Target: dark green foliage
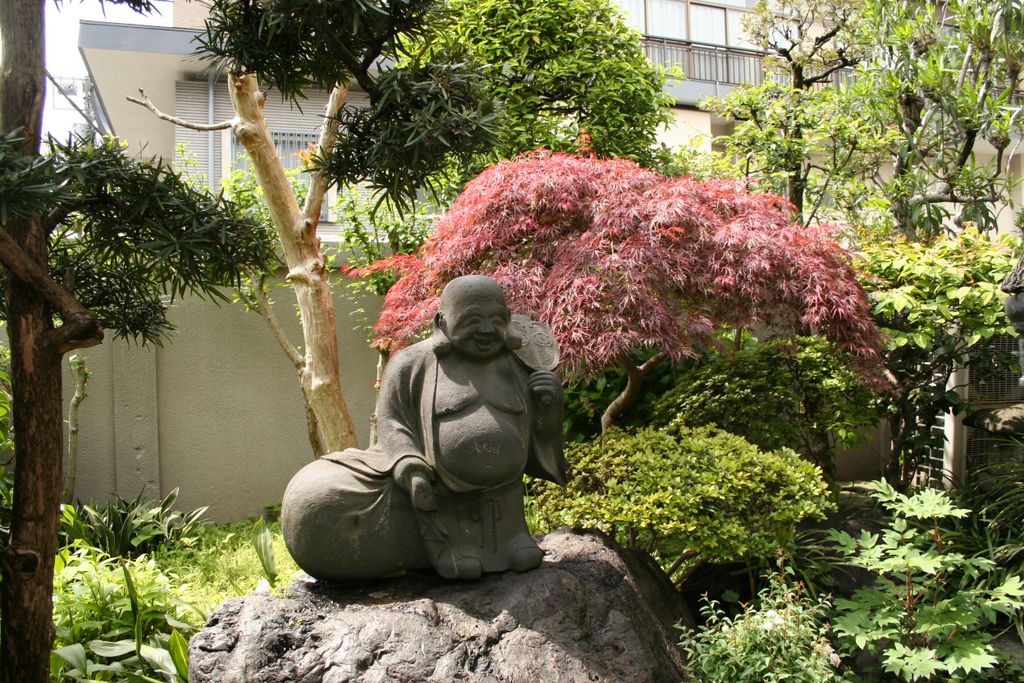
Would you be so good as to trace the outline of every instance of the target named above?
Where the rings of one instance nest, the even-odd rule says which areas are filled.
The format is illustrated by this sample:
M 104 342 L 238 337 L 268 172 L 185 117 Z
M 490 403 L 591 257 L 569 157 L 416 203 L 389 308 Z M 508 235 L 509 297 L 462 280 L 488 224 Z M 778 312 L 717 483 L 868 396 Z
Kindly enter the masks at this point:
M 427 18 L 437 0 L 266 0 L 213 0 L 205 31 L 196 38 L 202 51 L 210 56 L 228 61 L 234 71 L 255 74 L 261 82 L 272 85 L 285 97 L 293 100 L 303 96 L 304 91 L 312 87 L 329 89 L 337 83 L 347 83 L 354 79 L 372 96 L 374 89 L 369 67 L 377 65 L 379 58 L 394 54 L 400 42 L 422 35 Z
M 20 131 L 9 131 L 0 138 L 0 224 L 6 223 L 11 216 L 27 217 L 36 216 L 41 204 L 69 199 L 70 195 L 59 186 L 60 180 L 55 176 L 54 165 L 52 158 L 36 156 L 25 156 L 22 152 L 24 139 L 20 137 Z
M 477 67 L 469 62 L 463 47 L 442 40 L 433 29 L 444 23 L 437 0 L 282 0 L 270 3 L 253 0 L 213 0 L 205 31 L 197 38 L 203 53 L 221 61 L 235 74 L 254 74 L 261 83 L 275 87 L 286 99 L 296 100 L 312 87 L 326 89 L 355 82 L 369 95 L 371 107 L 363 109 L 348 107 L 339 114 L 341 125 L 334 148 L 323 158 L 314 160 L 314 165 L 339 185 L 366 182 L 402 208 L 423 188 L 433 189 L 435 175 L 491 146 L 498 114 Z
M 434 61 L 428 62 L 421 56 L 380 74 L 371 98 L 374 106 L 364 109 L 348 107 L 340 113 L 341 130 L 333 149 L 327 157 L 314 159 L 314 165 L 340 186 L 365 182 L 401 207 L 406 207 L 422 188 L 435 194 L 444 187 L 436 185 L 438 173 L 453 164 L 468 164 L 473 155 L 489 148 L 493 141 L 498 115 L 494 102 L 487 93 L 485 81 L 463 57 L 452 50 L 431 54 Z
M 763 452 L 742 438 L 707 426 L 694 429 L 678 426 L 667 429 L 611 430 L 600 439 L 568 446 L 566 456 L 571 468 L 571 480 L 565 488 L 540 481 L 535 484 L 538 523 L 549 529 L 566 524 L 577 527 L 597 527 L 614 534 L 621 544 L 650 551 L 673 575 L 701 560 L 724 561 L 770 557 L 794 532 L 801 520 L 819 518 L 830 505 L 820 470 L 788 450 Z
M 734 353 L 709 353 L 702 364 L 681 373 L 674 388 L 655 404 L 652 416 L 656 426 L 676 422 L 692 426 L 714 424 L 767 450 L 789 447 L 821 467 L 830 479 L 834 476 L 834 455 L 836 446 L 848 446 L 863 438 L 864 430 L 878 422 L 877 394 L 849 367 L 844 355 L 825 339 L 818 337 L 799 337 L 792 340 L 773 339 L 762 343 L 748 344 Z
M 127 500 L 116 494 L 103 505 L 89 505 L 65 506 L 61 519 L 61 530 L 65 546 L 77 542 L 97 549 L 113 557 L 135 557 L 177 544 L 190 545 L 198 541 L 202 515 L 208 510 L 205 506 L 184 514 L 174 509 L 179 489 L 174 489 L 158 504 L 144 499 L 141 494 L 132 500 Z
M 601 417 L 605 409 L 626 388 L 627 374 L 624 368 L 617 365 L 608 367 L 594 378 L 570 377 L 565 392 L 564 417 L 565 437 L 567 441 L 586 441 L 599 435 L 601 431 Z M 678 373 L 685 372 L 685 368 L 674 368 L 672 363 L 666 360 L 659 363 L 648 373 L 642 386 L 642 394 L 633 405 L 615 419 L 619 427 L 650 425 L 657 415 L 654 405 L 665 393 L 674 387 Z M 651 356 L 650 352 L 633 354 L 638 367 Z
M 138 13 L 147 14 L 154 11 L 158 11 L 158 7 L 155 0 L 100 0 L 101 4 L 110 4 L 127 6 L 129 8 Z M 58 6 L 63 4 L 63 0 L 55 0 Z
M 611 0 L 452 0 L 449 33 L 469 50 L 506 112 L 495 153 L 501 158 L 510 158 L 538 147 L 571 153 L 585 147 L 601 157 L 629 158 L 649 167 L 664 154 L 656 142 L 657 129 L 671 120 L 672 99 L 663 93 L 664 73 L 646 58 L 636 32 L 625 25 L 620 8 Z
M 9 136 L 0 143 L 0 178 L 29 166 L 44 170 L 45 187 L 60 188 L 55 192 L 9 192 L 2 198 L 9 213 L 39 216 L 50 229 L 50 276 L 71 290 L 78 301 L 95 314 L 101 325 L 118 335 L 156 343 L 171 327 L 165 315 L 171 300 L 184 294 L 227 300 L 219 287 L 237 286 L 250 268 L 267 266 L 274 258 L 270 232 L 224 198 L 193 188 L 163 163 L 143 163 L 126 156 L 117 140 L 77 141 L 65 145 L 51 139 L 49 157 L 17 157 L 11 154 L 14 144 Z M 0 318 L 6 318 L 5 298 L 0 298 Z

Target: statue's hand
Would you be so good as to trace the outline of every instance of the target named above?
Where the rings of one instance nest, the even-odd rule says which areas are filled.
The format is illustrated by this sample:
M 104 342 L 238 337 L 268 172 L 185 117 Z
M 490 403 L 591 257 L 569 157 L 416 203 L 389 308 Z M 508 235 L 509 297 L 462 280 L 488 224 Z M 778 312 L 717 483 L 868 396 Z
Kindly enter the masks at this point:
M 427 475 L 420 471 L 414 471 L 409 476 L 409 492 L 411 501 L 414 508 L 423 512 L 430 512 L 438 510 L 431 482 Z
M 528 390 L 535 401 L 542 406 L 557 406 L 561 404 L 563 391 L 560 378 L 553 372 L 544 370 L 533 372 L 528 378 Z

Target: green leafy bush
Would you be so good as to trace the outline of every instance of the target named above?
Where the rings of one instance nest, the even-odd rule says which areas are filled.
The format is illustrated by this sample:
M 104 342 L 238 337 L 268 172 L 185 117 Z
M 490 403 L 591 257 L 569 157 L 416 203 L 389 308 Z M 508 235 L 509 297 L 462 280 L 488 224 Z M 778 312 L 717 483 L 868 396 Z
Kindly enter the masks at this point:
M 999 285 L 1012 268 L 1014 251 L 1020 252 L 1020 240 L 1006 235 L 993 239 L 968 229 L 959 234 L 923 243 L 895 239 L 865 244 L 860 251 L 857 265 L 863 274 L 862 283 L 871 300 L 873 318 L 888 339 L 883 360 L 894 387 L 884 404 L 891 434 L 890 466 L 886 478 L 903 488 L 913 481 L 919 463 L 927 457 L 932 447 L 942 448 L 943 437 L 934 433 L 932 426 L 940 415 L 950 412 L 957 414 L 968 408 L 964 398 L 948 387 L 952 372 L 966 360 L 974 373 L 984 375 L 1000 365 L 1004 368 L 1013 360 L 984 342 L 998 335 L 1014 333 L 1003 311 L 1004 296 Z
M 789 447 L 821 467 L 830 480 L 834 478 L 834 454 L 837 446 L 850 446 L 862 439 L 866 428 L 875 424 L 879 418 L 876 393 L 851 369 L 843 354 L 824 338 L 804 336 L 791 340 L 776 339 L 747 345 L 734 352 L 709 355 L 703 363 L 680 374 L 675 385 L 654 407 L 655 423 L 663 425 L 676 421 L 691 426 L 714 424 L 766 450 Z
M 836 671 L 841 661 L 829 642 L 824 618 L 830 607 L 827 600 L 814 600 L 806 596 L 799 587 L 788 584 L 781 574 L 770 574 L 766 586 L 759 593 L 756 605 L 748 605 L 737 617 L 730 617 L 713 601 L 706 600 L 700 611 L 706 623 L 700 630 L 686 632 L 681 640 L 694 680 L 722 683 L 825 683 L 841 680 Z
M 850 599 L 836 599 L 837 614 L 833 626 L 841 647 L 852 654 L 865 646 L 881 656 L 884 669 L 907 681 L 942 680 L 991 668 L 998 662 L 985 629 L 1002 615 L 1010 617 L 1024 608 L 1024 583 L 1018 575 L 1007 576 L 997 587 L 980 587 L 985 576 L 994 569 L 994 562 L 980 557 L 971 558 L 953 550 L 944 542 L 941 521 L 968 516 L 969 510 L 955 506 L 946 492 L 927 488 L 911 496 L 900 494 L 884 481 L 876 483 L 874 496 L 893 515 L 890 525 L 880 534 L 863 533 L 856 539 L 845 532 L 832 531 L 832 537 L 849 564 L 877 574 L 875 584 L 858 589 Z
M 563 525 L 598 528 L 613 533 L 620 543 L 652 553 L 673 577 L 681 579 L 683 570 L 705 560 L 724 561 L 771 556 L 804 519 L 820 518 L 831 504 L 819 469 L 786 449 L 764 452 L 740 437 L 708 426 L 699 428 L 675 427 L 667 429 L 610 430 L 603 438 L 580 444 L 570 444 L 566 453 L 573 475 L 566 488 L 539 481 L 534 488 L 538 524 L 546 529 Z
M 161 572 L 152 560 L 113 558 L 93 548 L 81 546 L 62 550 L 56 558 L 54 585 L 54 616 L 56 636 L 51 672 L 59 681 L 124 681 L 157 680 L 180 683 L 187 679 L 187 638 L 204 622 L 205 616 L 186 602 L 188 586 L 180 585 Z
M 142 494 L 129 501 L 116 494 L 103 505 L 90 505 L 64 506 L 61 519 L 61 531 L 67 545 L 76 541 L 116 557 L 136 557 L 159 548 L 179 544 L 189 545 L 196 542 L 207 506 L 185 513 L 173 509 L 179 492 L 176 487 L 160 503 L 144 500 Z

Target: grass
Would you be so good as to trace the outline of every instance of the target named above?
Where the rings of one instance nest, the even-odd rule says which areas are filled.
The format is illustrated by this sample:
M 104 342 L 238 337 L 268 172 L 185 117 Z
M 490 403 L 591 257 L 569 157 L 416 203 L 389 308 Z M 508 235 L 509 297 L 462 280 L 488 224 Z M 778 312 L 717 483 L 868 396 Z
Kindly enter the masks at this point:
M 265 575 L 252 541 L 254 521 L 249 521 L 203 527 L 197 542 L 155 552 L 151 557 L 163 573 L 175 577 L 177 582 L 188 586 L 190 603 L 207 616 L 224 601 L 233 597 L 257 592 Z M 273 539 L 273 548 L 278 571 L 277 588 L 286 587 L 294 575 L 300 571 L 286 550 L 278 521 L 268 525 Z

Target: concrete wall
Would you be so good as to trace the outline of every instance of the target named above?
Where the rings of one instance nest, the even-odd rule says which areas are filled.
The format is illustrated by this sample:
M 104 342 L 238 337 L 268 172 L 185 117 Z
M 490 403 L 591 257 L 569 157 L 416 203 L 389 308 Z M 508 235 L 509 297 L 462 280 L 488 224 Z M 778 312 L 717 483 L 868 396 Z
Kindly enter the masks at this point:
M 658 141 L 672 148 L 688 146 L 693 138 L 700 137 L 702 151 L 711 152 L 713 134 L 711 116 L 706 112 L 683 108 L 673 108 L 671 111 L 673 120 L 658 131 Z
M 81 408 L 77 498 L 103 500 L 115 491 L 129 498 L 144 490 L 153 497 L 180 487 L 178 506 L 184 510 L 209 504 L 209 516 L 217 521 L 232 520 L 259 513 L 264 505 L 278 502 L 292 474 L 313 458 L 306 434 L 305 414 L 296 373 L 259 316 L 236 305 L 220 305 L 191 298 L 175 303 L 170 317 L 177 329 L 162 347 L 143 347 L 121 340 L 107 339 L 101 346 L 83 351 L 91 371 L 87 398 Z M 354 308 L 341 285 L 335 295 L 337 328 L 342 358 L 342 382 L 361 443 L 365 445 L 374 399 L 373 385 L 377 357 L 351 312 Z M 274 289 L 276 313 L 296 344 L 302 340 L 289 289 Z M 376 299 L 359 302 L 374 320 L 380 304 Z M 65 378 L 66 403 L 73 390 L 69 373 Z
M 202 28 L 209 13 L 209 8 L 207 3 L 202 0 L 173 0 L 172 19 L 174 27 Z

